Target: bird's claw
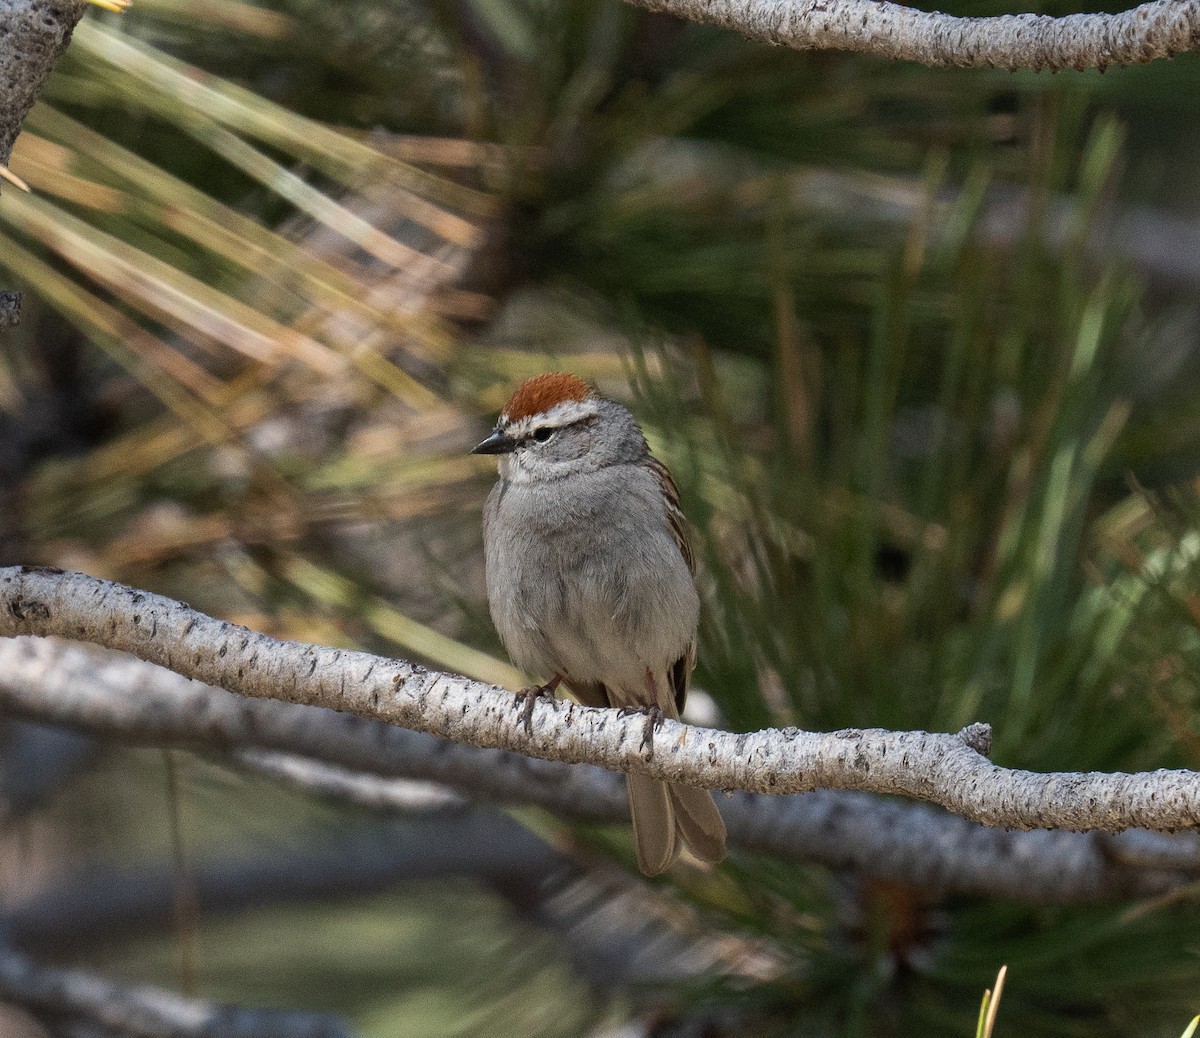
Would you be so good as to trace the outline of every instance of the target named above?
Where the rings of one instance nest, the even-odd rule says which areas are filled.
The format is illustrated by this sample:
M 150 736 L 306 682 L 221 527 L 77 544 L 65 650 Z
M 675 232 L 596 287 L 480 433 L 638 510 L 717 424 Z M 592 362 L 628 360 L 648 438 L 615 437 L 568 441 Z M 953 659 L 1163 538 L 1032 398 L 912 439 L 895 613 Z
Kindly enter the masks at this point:
M 649 758 L 653 758 L 654 752 L 653 739 L 654 733 L 663 723 L 665 716 L 661 708 L 656 705 L 643 707 L 624 706 L 618 709 L 620 716 L 626 717 L 638 714 L 645 715 L 645 728 L 639 749 L 647 749 Z
M 515 694 L 517 705 L 522 707 L 522 720 L 527 736 L 532 737 L 533 733 L 532 717 L 535 704 L 539 699 L 546 698 L 553 699 L 561 677 L 557 676 L 550 681 L 543 685 L 532 685 L 524 688 Z

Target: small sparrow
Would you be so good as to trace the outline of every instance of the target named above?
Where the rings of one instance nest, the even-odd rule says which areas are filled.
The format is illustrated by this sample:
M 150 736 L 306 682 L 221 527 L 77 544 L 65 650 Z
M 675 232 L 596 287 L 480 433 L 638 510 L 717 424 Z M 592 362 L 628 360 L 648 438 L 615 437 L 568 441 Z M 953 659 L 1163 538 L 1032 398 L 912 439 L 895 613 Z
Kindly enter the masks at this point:
M 487 591 L 492 619 L 513 662 L 528 673 L 551 676 L 546 685 L 524 690 L 527 725 L 535 695 L 552 694 L 561 682 L 585 705 L 647 712 L 648 727 L 665 717 L 679 719 L 695 660 L 699 602 L 694 580 L 694 560 L 674 481 L 665 466 L 652 456 L 637 422 L 624 406 L 599 396 L 572 374 L 547 373 L 525 381 L 514 392 L 493 430 L 471 453 L 499 455 L 499 477 L 483 509 Z M 648 876 L 663 873 L 677 857 L 683 843 L 703 862 L 716 862 L 724 858 L 726 831 L 710 792 L 630 772 L 627 783 L 639 869 Z

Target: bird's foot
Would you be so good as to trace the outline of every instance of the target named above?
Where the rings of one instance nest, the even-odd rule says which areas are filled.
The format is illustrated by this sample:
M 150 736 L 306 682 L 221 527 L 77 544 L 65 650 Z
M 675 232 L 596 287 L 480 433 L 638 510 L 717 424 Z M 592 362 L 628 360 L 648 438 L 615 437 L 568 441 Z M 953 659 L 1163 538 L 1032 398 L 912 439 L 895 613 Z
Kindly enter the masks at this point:
M 556 690 L 562 679 L 562 675 L 555 675 L 550 681 L 542 685 L 534 685 L 524 688 L 515 694 L 517 705 L 522 707 L 523 722 L 527 735 L 533 737 L 532 715 L 535 703 L 542 698 L 554 698 Z
M 638 748 L 648 750 L 648 757 L 652 759 L 654 754 L 653 739 L 654 733 L 662 724 L 665 719 L 665 715 L 661 708 L 656 705 L 650 705 L 641 707 L 625 706 L 618 709 L 620 716 L 625 717 L 639 714 L 645 716 L 645 727 L 642 740 Z

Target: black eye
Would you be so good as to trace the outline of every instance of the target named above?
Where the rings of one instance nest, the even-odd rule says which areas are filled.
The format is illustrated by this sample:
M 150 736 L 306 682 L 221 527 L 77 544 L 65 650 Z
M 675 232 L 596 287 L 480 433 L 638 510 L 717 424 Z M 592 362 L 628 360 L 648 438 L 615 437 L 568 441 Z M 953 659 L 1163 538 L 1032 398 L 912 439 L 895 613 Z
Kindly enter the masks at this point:
M 535 429 L 532 435 L 534 440 L 540 443 L 544 443 L 550 439 L 554 432 L 553 428 L 547 427 L 540 427 Z

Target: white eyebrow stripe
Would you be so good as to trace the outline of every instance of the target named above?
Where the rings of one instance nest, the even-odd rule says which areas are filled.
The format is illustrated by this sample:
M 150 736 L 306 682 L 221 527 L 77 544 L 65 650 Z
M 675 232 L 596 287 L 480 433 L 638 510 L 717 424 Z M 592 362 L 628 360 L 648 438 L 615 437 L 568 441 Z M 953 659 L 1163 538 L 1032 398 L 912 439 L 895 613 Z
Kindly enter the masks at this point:
M 582 401 L 564 401 L 556 405 L 543 415 L 537 424 L 550 425 L 557 428 L 572 424 L 585 418 L 594 416 L 599 412 L 595 400 L 586 399 Z
M 501 424 L 509 425 L 509 435 L 518 438 L 529 435 L 538 428 L 559 429 L 594 416 L 598 413 L 598 405 L 594 399 L 586 399 L 582 401 L 563 401 L 555 405 L 546 412 L 524 418 L 514 423 L 509 423 L 506 415 L 500 415 Z

